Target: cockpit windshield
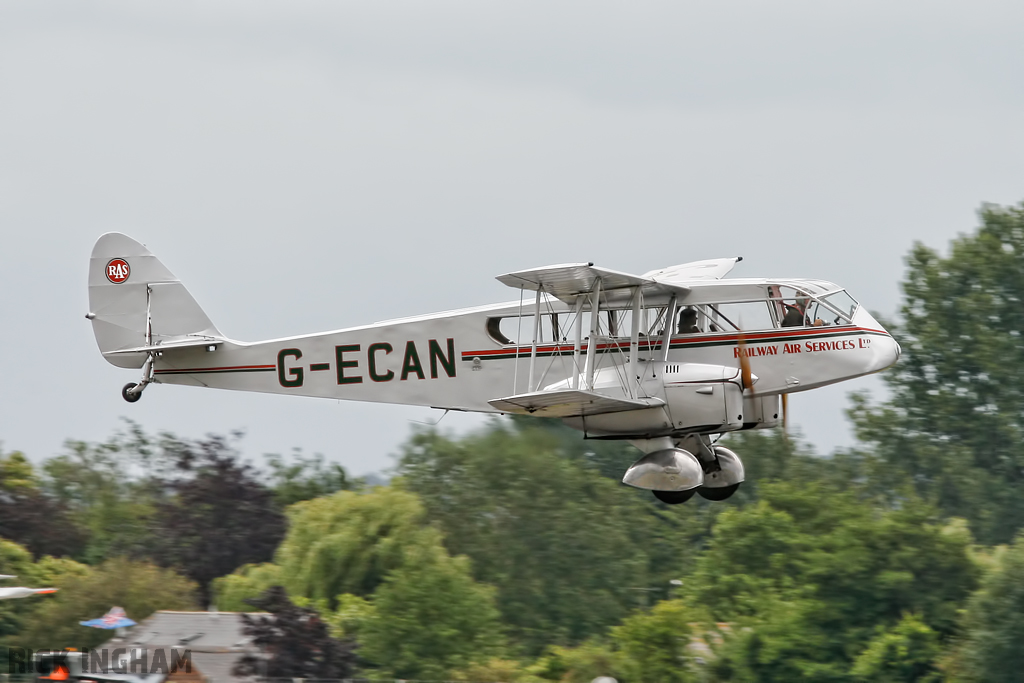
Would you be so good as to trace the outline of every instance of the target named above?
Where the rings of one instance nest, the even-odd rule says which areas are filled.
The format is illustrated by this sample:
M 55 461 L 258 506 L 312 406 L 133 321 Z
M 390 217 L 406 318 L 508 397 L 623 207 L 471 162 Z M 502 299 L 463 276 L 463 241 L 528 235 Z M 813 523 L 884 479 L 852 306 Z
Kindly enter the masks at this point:
M 852 323 L 853 315 L 859 305 L 849 294 L 842 290 L 818 297 L 812 295 L 805 290 L 790 286 L 770 287 L 771 298 L 780 317 L 782 327 L 847 325 Z
M 844 290 L 823 297 L 823 301 L 828 302 L 829 305 L 848 319 L 852 321 L 853 316 L 859 305 L 845 290 Z

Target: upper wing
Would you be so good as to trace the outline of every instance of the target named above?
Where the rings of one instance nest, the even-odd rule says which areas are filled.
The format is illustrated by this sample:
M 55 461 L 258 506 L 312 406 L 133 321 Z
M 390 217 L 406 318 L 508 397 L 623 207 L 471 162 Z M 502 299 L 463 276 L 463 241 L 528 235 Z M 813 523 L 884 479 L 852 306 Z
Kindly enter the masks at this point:
M 663 401 L 656 398 L 634 399 L 617 398 L 589 391 L 568 389 L 562 390 L 533 392 L 489 401 L 490 405 L 502 412 L 543 417 L 571 417 L 637 410 L 664 405 Z
M 695 280 L 713 280 L 720 279 L 730 272 L 738 262 L 742 261 L 742 257 L 733 257 L 729 258 L 704 260 L 676 265 L 645 273 L 643 277 L 666 283 L 682 283 Z
M 589 262 L 577 264 L 561 264 L 509 273 L 496 277 L 499 281 L 511 287 L 533 290 L 541 290 L 571 304 L 578 295 L 592 293 L 600 280 L 602 292 L 640 287 L 646 297 L 655 294 L 688 293 L 690 289 L 670 283 L 663 283 L 651 278 L 638 276 L 598 267 Z

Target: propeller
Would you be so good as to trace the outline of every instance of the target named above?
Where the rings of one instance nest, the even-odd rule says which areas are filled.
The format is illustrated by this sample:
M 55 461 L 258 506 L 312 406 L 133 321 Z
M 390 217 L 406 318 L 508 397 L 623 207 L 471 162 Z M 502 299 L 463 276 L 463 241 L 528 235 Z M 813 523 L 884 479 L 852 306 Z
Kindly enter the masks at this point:
M 788 440 L 788 394 L 784 393 L 781 395 L 782 411 L 782 415 L 783 431 L 784 435 Z
M 753 382 L 749 359 L 746 352 L 746 339 L 744 334 L 740 332 L 738 340 L 739 358 L 739 362 L 741 373 L 741 380 L 743 389 L 752 392 L 753 388 Z
M 744 391 L 749 391 L 751 396 L 757 396 L 753 389 L 754 383 L 749 360 L 746 350 L 746 335 L 740 330 L 737 344 L 739 351 L 739 363 L 741 375 L 741 383 Z M 788 393 L 781 394 L 782 412 L 782 420 L 784 435 L 788 440 Z

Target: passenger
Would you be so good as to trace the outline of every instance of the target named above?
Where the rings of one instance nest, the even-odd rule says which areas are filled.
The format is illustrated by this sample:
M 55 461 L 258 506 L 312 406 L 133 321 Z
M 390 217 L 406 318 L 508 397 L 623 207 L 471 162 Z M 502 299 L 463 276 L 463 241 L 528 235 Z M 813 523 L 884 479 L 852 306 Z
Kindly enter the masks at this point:
M 679 317 L 678 334 L 690 334 L 702 332 L 697 324 L 698 314 L 696 310 L 692 307 L 685 307 Z

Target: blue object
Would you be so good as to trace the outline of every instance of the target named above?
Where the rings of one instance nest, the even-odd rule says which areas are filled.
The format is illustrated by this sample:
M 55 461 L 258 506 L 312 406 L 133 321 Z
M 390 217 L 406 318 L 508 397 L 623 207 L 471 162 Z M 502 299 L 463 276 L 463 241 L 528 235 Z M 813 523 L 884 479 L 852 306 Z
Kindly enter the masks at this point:
M 84 626 L 105 629 L 116 629 L 136 625 L 136 622 L 128 618 L 123 608 L 114 606 L 102 617 L 86 621 L 81 621 L 80 624 Z

